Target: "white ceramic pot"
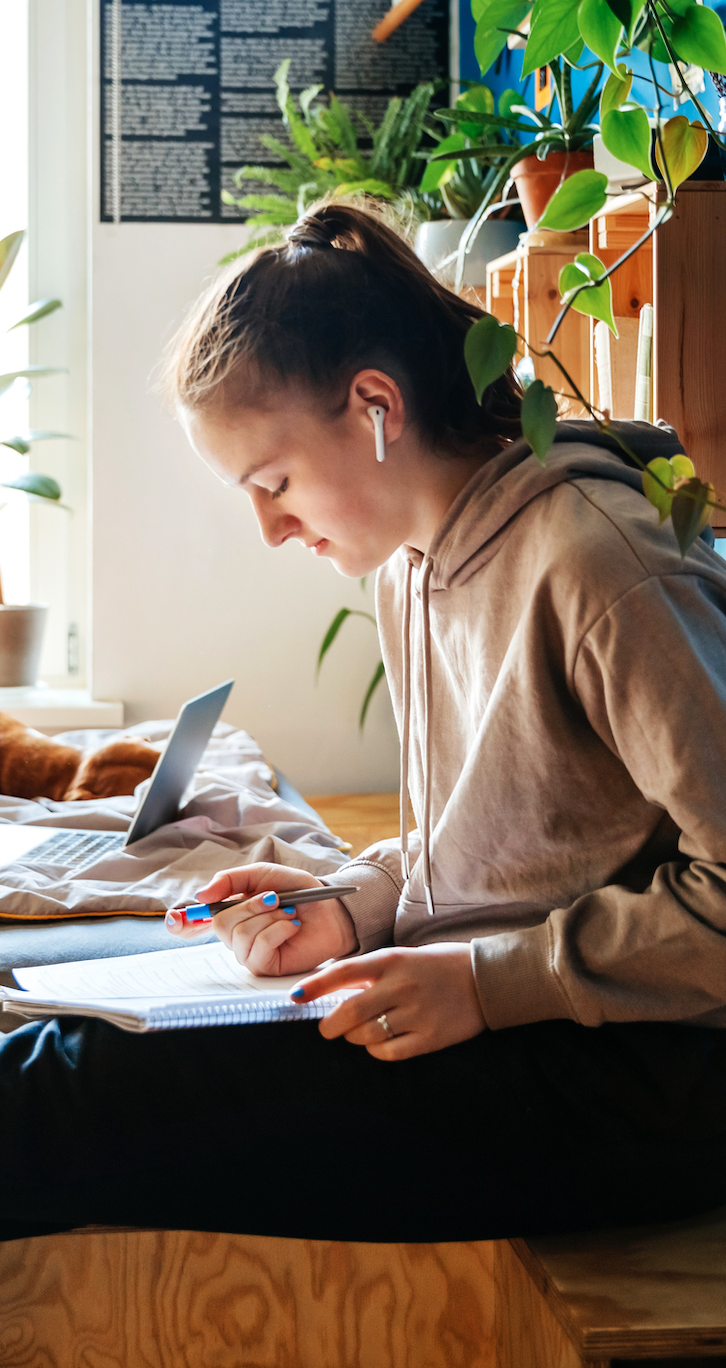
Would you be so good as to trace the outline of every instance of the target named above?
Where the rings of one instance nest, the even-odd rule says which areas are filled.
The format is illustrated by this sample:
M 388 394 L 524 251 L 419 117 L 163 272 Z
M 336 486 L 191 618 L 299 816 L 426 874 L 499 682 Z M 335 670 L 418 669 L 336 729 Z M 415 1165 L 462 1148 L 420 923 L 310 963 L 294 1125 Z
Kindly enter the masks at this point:
M 464 284 L 475 286 L 486 286 L 486 266 L 488 262 L 515 249 L 524 226 L 521 222 L 493 218 L 486 221 L 481 228 L 467 257 Z M 437 271 L 444 285 L 454 285 L 456 263 L 452 262 L 440 270 L 440 263 L 457 250 L 461 236 L 468 221 L 464 219 L 441 219 L 422 223 L 418 228 L 415 241 L 415 251 L 419 258 L 430 271 Z
M 34 686 L 37 681 L 38 668 L 48 607 L 45 603 L 26 605 L 0 605 L 0 687 Z

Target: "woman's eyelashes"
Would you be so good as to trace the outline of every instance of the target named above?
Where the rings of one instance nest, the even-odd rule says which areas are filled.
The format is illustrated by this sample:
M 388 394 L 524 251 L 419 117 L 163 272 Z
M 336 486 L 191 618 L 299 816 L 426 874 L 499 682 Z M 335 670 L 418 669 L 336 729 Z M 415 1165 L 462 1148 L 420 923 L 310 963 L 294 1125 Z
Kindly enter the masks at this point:
M 288 477 L 285 477 L 282 482 L 278 489 L 272 493 L 272 498 L 275 499 L 279 497 L 287 491 L 289 483 Z

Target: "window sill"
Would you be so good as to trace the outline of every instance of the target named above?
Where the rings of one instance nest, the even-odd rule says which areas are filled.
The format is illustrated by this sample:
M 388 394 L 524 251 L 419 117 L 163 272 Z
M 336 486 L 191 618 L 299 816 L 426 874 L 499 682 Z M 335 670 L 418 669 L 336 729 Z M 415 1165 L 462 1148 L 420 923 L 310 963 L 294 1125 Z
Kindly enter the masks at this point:
M 24 724 L 50 735 L 66 731 L 88 728 L 111 728 L 122 727 L 124 723 L 124 706 L 122 702 L 108 702 L 94 700 L 86 689 L 52 689 L 41 685 L 15 688 L 0 688 L 0 711 L 8 714 Z

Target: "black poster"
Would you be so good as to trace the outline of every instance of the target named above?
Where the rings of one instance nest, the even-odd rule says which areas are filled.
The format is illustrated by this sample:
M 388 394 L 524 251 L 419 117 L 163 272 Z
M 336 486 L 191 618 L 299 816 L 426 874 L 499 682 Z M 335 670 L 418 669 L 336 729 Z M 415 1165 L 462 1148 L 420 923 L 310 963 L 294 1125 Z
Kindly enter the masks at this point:
M 349 107 L 377 123 L 391 95 L 405 95 L 421 80 L 449 77 L 449 0 L 426 0 L 383 45 L 373 41 L 370 31 L 390 7 L 389 0 L 167 0 L 163 3 L 138 3 L 134 0 L 101 0 L 101 221 L 187 222 L 240 220 L 245 214 L 221 201 L 221 189 L 235 190 L 233 174 L 242 163 L 274 165 L 274 157 L 259 142 L 260 133 L 271 133 L 285 141 L 272 75 L 283 59 L 291 57 L 289 81 L 294 92 L 316 83 L 336 92 Z

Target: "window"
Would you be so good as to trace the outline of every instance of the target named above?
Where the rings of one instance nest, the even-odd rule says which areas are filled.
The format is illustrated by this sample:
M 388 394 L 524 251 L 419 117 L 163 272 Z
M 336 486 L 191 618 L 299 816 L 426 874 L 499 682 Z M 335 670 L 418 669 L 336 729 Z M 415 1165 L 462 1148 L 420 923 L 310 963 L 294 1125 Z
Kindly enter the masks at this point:
M 0 372 L 22 369 L 28 362 L 56 367 L 62 372 L 32 382 L 18 381 L 0 400 L 0 436 L 43 429 L 71 436 L 33 442 L 25 457 L 0 446 L 0 480 L 30 469 L 55 477 L 70 513 L 0 489 L 0 570 L 6 602 L 48 602 L 50 610 L 40 672 L 49 685 L 66 686 L 84 683 L 87 567 L 85 497 L 86 361 L 86 51 L 86 17 L 84 0 L 0 0 L 0 111 L 4 133 L 0 143 L 0 235 L 25 227 L 28 236 L 0 298 Z M 30 300 L 59 297 L 64 307 L 33 325 L 4 333 Z

